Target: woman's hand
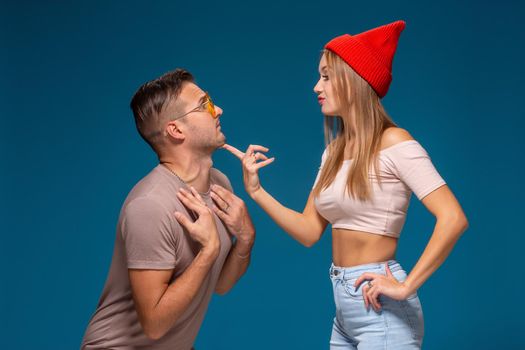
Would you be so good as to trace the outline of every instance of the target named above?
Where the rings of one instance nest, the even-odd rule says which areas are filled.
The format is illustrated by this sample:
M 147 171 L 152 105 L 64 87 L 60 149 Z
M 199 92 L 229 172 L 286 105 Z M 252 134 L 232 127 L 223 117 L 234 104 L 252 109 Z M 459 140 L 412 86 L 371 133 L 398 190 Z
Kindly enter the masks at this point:
M 388 263 L 385 263 L 386 276 L 381 274 L 371 273 L 364 273 L 358 278 L 354 284 L 355 289 L 363 282 L 368 281 L 366 285 L 364 285 L 362 291 L 366 309 L 371 304 L 376 311 L 381 310 L 381 305 L 378 300 L 380 295 L 384 295 L 396 300 L 404 300 L 410 295 L 407 286 L 397 280 L 393 275 L 388 266 Z
M 226 144 L 222 147 L 229 151 L 242 161 L 244 188 L 251 197 L 261 188 L 258 174 L 258 170 L 274 161 L 275 157 L 269 158 L 261 152 L 267 152 L 270 150 L 264 146 L 256 145 L 250 145 L 245 153 L 230 145 Z M 257 162 L 258 160 L 262 160 L 261 162 Z

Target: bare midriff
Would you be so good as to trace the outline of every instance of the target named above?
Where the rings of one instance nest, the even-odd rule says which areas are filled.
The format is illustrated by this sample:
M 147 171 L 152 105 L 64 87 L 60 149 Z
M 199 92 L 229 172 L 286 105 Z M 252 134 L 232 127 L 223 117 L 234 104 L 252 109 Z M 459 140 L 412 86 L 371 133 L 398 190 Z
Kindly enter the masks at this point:
M 395 259 L 395 255 L 397 247 L 398 238 L 365 232 L 345 229 L 332 229 L 332 236 L 333 262 L 335 266 L 346 267 L 350 267 L 359 265 L 386 261 L 391 259 Z

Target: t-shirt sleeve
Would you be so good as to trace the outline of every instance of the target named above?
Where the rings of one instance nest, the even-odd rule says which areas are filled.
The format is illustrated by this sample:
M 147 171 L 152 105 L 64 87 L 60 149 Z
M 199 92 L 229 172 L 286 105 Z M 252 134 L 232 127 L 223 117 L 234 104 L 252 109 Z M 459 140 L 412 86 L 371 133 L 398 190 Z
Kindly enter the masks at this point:
M 327 157 L 327 148 L 325 148 L 321 157 L 321 163 L 318 170 L 317 175 L 315 179 L 314 184 L 313 183 L 312 189 L 314 188 L 319 180 L 321 173 L 321 171 L 323 167 Z
M 419 200 L 422 200 L 425 196 L 429 194 L 446 183 L 434 166 L 427 152 L 417 141 L 413 140 L 412 142 L 405 142 L 401 145 L 394 145 L 391 151 L 387 153 L 388 157 L 391 161 L 392 167 L 392 172 L 404 183 L 412 190 Z
M 147 197 L 141 197 L 133 200 L 126 206 L 122 223 L 122 236 L 125 248 L 126 258 L 128 268 L 141 269 L 173 269 L 176 264 L 176 247 L 179 235 L 182 234 L 182 229 L 178 223 L 174 223 L 175 219 L 170 216 L 170 212 L 166 209 L 157 201 L 153 198 Z

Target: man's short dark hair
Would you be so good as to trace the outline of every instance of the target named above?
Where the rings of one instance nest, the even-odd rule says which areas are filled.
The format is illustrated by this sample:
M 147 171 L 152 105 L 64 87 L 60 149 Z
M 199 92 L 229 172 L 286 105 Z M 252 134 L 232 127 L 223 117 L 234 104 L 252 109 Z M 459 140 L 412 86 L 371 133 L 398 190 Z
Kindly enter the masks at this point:
M 175 101 L 179 95 L 185 82 L 193 82 L 194 79 L 191 73 L 180 68 L 174 70 L 166 73 L 160 77 L 144 84 L 138 89 L 132 98 L 130 105 L 133 112 L 137 129 L 142 138 L 157 152 L 158 137 L 162 134 L 160 119 L 162 111 L 170 101 Z

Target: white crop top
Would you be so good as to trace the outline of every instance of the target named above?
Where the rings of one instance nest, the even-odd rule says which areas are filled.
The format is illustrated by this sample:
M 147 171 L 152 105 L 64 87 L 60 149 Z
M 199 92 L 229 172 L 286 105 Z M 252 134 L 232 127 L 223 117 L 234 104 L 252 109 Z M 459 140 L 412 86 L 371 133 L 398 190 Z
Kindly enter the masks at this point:
M 379 172 L 382 188 L 380 188 L 374 172 L 370 174 L 372 194 L 371 199 L 365 202 L 349 197 L 346 187 L 347 175 L 351 160 L 345 160 L 331 185 L 323 190 L 314 200 L 318 213 L 331 223 L 333 228 L 338 228 L 354 230 L 395 237 L 399 237 L 401 231 L 404 225 L 411 195 L 413 191 L 419 200 L 446 183 L 436 170 L 424 148 L 415 140 L 406 140 L 379 151 L 378 158 Z M 322 156 L 321 165 L 314 186 L 318 181 L 327 156 L 326 148 Z

